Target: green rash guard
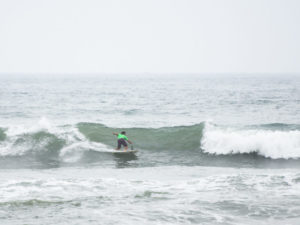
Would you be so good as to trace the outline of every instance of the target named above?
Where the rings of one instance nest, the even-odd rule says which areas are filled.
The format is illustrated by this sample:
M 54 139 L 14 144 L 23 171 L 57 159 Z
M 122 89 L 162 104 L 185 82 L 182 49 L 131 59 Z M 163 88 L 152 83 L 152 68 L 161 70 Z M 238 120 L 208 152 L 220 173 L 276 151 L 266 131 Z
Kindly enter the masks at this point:
M 125 135 L 121 134 L 118 134 L 118 139 L 122 139 L 121 138 L 127 141 L 128 139 Z

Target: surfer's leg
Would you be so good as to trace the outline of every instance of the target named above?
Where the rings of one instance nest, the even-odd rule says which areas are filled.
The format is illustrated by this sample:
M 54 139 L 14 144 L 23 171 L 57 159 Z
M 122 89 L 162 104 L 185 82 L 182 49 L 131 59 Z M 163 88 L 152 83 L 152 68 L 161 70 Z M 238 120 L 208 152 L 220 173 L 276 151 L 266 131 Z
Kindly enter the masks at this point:
M 119 139 L 120 141 L 120 145 L 124 146 L 124 149 L 127 150 L 128 146 L 125 140 L 123 139 Z
M 120 150 L 122 142 L 121 139 L 118 139 L 118 147 L 114 150 Z

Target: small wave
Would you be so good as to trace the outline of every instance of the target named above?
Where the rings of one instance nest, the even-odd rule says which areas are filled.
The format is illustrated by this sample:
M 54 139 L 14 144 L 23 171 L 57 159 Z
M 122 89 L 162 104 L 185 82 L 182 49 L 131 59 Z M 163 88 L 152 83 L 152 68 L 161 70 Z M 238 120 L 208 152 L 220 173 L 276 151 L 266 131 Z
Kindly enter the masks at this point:
M 0 202 L 0 206 L 5 206 L 22 207 L 26 207 L 41 206 L 58 205 L 69 203 L 73 203 L 73 202 L 69 200 L 70 201 L 51 201 L 35 199 L 31 199 L 29 200 L 24 200 L 4 202 Z
M 204 133 L 203 138 L 201 142 L 203 151 L 211 154 L 222 155 L 233 154 L 256 153 L 262 156 L 274 159 L 282 158 L 283 159 L 296 158 L 300 157 L 300 130 L 275 130 L 253 129 L 243 130 L 245 129 L 221 128 L 207 123 Z
M 254 125 L 248 127 L 251 129 L 258 129 L 273 130 L 277 131 L 280 130 L 285 131 L 300 130 L 300 125 L 298 124 L 292 124 L 276 123 L 270 123 L 272 124 L 268 124 Z

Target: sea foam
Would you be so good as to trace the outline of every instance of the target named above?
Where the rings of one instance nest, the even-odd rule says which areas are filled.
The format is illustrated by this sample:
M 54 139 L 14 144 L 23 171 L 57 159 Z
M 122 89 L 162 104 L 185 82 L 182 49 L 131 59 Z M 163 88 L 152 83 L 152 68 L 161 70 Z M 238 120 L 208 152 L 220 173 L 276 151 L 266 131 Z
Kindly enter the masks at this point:
M 210 124 L 206 124 L 201 142 L 201 148 L 207 153 L 219 155 L 234 154 L 252 153 L 256 153 L 265 157 L 276 159 L 283 158 L 283 159 L 296 158 L 300 158 L 300 131 L 298 130 L 285 131 L 277 130 L 248 129 L 221 128 Z

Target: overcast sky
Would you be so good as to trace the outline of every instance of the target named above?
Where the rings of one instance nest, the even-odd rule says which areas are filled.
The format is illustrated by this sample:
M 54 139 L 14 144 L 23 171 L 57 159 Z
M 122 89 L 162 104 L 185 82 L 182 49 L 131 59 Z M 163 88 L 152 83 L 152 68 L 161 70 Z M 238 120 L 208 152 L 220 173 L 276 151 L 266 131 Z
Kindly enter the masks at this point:
M 0 73 L 237 73 L 241 72 L 250 73 L 300 73 L 300 0 L 0 0 Z

